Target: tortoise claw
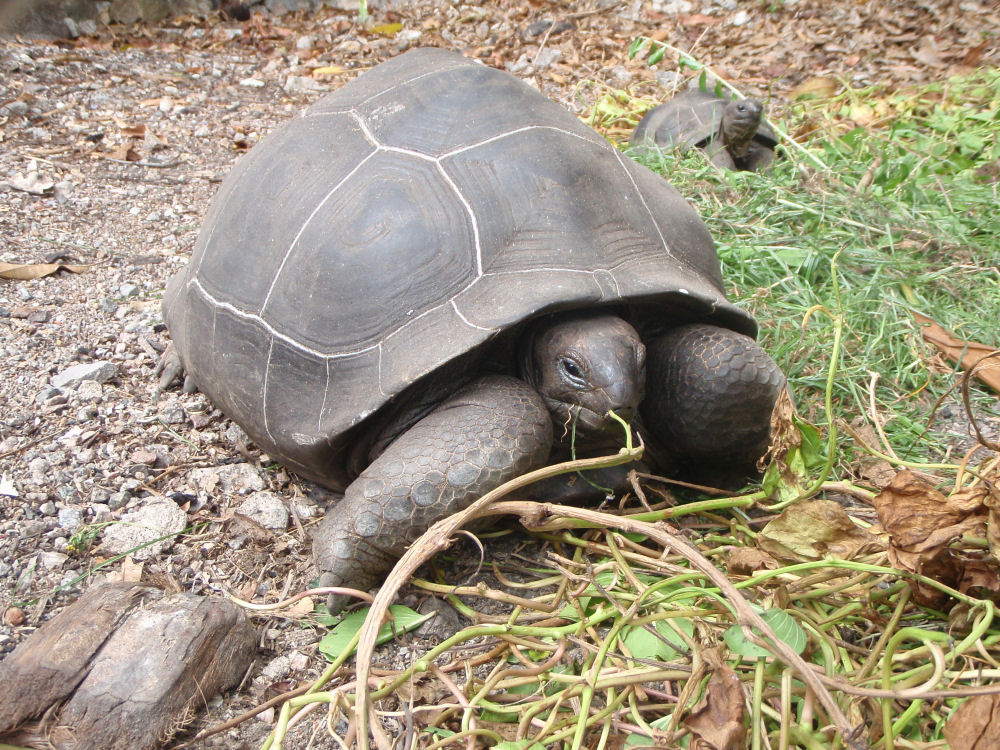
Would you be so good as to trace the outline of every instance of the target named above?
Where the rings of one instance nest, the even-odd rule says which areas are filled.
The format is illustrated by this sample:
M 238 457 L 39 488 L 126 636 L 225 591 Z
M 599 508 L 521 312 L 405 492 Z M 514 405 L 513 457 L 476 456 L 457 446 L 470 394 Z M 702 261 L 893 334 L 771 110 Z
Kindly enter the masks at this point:
M 158 378 L 156 391 L 157 395 L 168 389 L 176 382 L 182 382 L 182 393 L 188 394 L 196 391 L 197 387 L 191 377 L 185 373 L 185 369 L 174 344 L 170 343 L 162 355 L 154 370 L 154 377 Z

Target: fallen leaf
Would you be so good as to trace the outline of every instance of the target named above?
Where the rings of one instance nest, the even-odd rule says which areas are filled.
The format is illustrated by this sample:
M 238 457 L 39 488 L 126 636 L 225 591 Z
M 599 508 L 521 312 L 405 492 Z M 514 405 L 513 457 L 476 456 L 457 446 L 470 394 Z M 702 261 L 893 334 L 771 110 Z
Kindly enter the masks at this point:
M 134 149 L 131 140 L 121 144 L 112 151 L 102 155 L 106 158 L 119 161 L 140 161 L 140 155 Z
M 951 548 L 951 542 L 964 534 L 972 532 L 982 535 L 988 517 L 986 503 L 988 492 L 985 486 L 964 488 L 947 496 L 909 470 L 899 472 L 890 484 L 875 497 L 873 502 L 881 524 L 890 538 L 889 559 L 895 567 L 925 576 L 950 587 L 973 586 L 980 590 L 991 591 L 1000 585 L 988 580 L 989 570 L 996 579 L 996 570 L 975 560 L 967 559 Z M 948 600 L 948 595 L 929 585 L 914 580 L 912 584 L 915 601 L 925 606 L 942 608 Z
M 77 265 L 57 263 L 23 264 L 15 264 L 0 262 L 0 278 L 11 280 L 31 280 L 50 275 L 62 270 L 74 273 L 83 273 L 89 269 L 90 265 Z
M 958 707 L 947 720 L 943 728 L 943 733 L 950 750 L 993 750 L 1000 747 L 1000 695 L 978 695 L 969 698 Z
M 395 36 L 403 27 L 403 23 L 390 23 L 388 24 L 383 24 L 372 27 L 373 32 L 384 36 L 391 37 Z
M 791 99 L 817 99 L 828 98 L 834 96 L 840 88 L 840 83 L 831 78 L 821 77 L 815 77 L 806 80 L 791 90 Z
M 323 66 L 316 68 L 312 71 L 312 76 L 316 78 L 334 76 L 344 73 L 346 69 L 341 66 L 337 65 L 331 66 Z
M 788 508 L 777 518 L 768 523 L 758 536 L 758 543 L 764 551 L 779 559 L 799 561 L 831 558 L 848 560 L 882 547 L 883 543 L 867 531 L 856 525 L 838 503 L 832 500 L 821 499 L 797 503 Z
M 18 173 L 11 177 L 7 182 L 13 189 L 35 195 L 43 195 L 52 190 L 55 184 L 54 180 L 42 178 L 37 171 L 30 171 L 24 174 Z
M 745 697 L 740 680 L 732 668 L 716 657 L 710 660 L 711 674 L 703 697 L 682 722 L 692 735 L 692 740 L 689 746 L 691 750 L 734 750 L 745 747 Z
M 976 342 L 959 339 L 931 319 L 914 311 L 913 316 L 921 327 L 923 338 L 937 348 L 951 361 L 958 362 L 963 369 L 968 370 L 975 368 L 974 376 L 1000 394 L 1000 352 L 997 348 Z M 983 363 L 982 366 L 976 367 L 987 357 L 993 357 L 992 361 Z
M 765 551 L 752 547 L 737 547 L 728 554 L 726 561 L 727 570 L 732 575 L 750 575 L 755 571 L 764 569 L 773 570 L 780 566 L 778 561 Z

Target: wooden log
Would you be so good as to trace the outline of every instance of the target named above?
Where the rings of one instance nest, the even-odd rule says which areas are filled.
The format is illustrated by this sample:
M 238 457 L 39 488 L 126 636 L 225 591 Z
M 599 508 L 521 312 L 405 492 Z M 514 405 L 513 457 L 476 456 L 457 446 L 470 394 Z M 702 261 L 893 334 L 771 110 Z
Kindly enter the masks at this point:
M 51 706 L 69 696 L 86 675 L 91 661 L 108 637 L 137 606 L 162 596 L 162 592 L 154 587 L 125 583 L 92 588 L 40 628 L 0 663 L 0 735 L 43 713 Z
M 132 592 L 134 597 L 147 602 L 147 606 L 133 607 L 110 628 L 103 630 L 104 641 L 88 656 L 83 678 L 69 691 L 47 683 L 64 681 L 61 672 L 51 666 L 61 658 L 34 645 L 78 641 L 89 643 L 97 638 L 90 632 L 97 621 L 90 612 L 105 612 L 107 594 L 81 597 L 74 608 L 86 599 L 93 604 L 76 608 L 76 617 L 63 619 L 59 627 L 77 632 L 54 636 L 48 631 L 66 612 L 53 619 L 17 649 L 16 674 L 5 675 L 6 661 L 0 664 L 0 686 L 10 677 L 25 684 L 39 684 L 33 695 L 69 695 L 68 701 L 41 725 L 29 727 L 15 738 L 18 742 L 44 740 L 60 750 L 92 748 L 151 750 L 160 747 L 214 695 L 238 683 L 248 669 L 255 647 L 255 634 L 243 611 L 227 600 L 183 594 L 157 597 L 142 586 L 143 593 Z M 52 705 L 36 699 L 32 716 L 38 716 Z M 6 717 L 9 709 L 0 695 L 0 716 Z

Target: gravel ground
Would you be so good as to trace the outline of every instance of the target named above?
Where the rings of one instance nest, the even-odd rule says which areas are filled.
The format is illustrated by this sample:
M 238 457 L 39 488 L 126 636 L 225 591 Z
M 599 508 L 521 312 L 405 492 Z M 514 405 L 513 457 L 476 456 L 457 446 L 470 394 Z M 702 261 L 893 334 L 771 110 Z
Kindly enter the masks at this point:
M 246 23 L 188 20 L 156 29 L 102 29 L 97 36 L 59 43 L 0 41 L 0 262 L 61 263 L 83 267 L 25 281 L 0 281 L 0 573 L 0 657 L 86 587 L 103 577 L 137 577 L 175 589 L 265 598 L 301 590 L 316 574 L 309 560 L 308 526 L 322 513 L 323 494 L 275 466 L 200 394 L 156 393 L 153 369 L 168 340 L 159 309 L 165 280 L 185 263 L 218 182 L 246 149 L 317 97 L 411 45 L 452 47 L 517 73 L 575 112 L 582 113 L 602 89 L 600 84 L 657 95 L 657 73 L 624 56 L 632 37 L 652 30 L 682 46 L 697 46 L 701 57 L 754 92 L 785 93 L 813 76 L 839 76 L 858 84 L 881 81 L 900 87 L 996 60 L 997 4 L 930 2 L 895 9 L 851 3 L 786 2 L 771 14 L 760 4 L 721 2 L 620 4 L 583 2 L 415 5 L 376 15 L 373 25 L 401 23 L 403 28 L 360 33 L 353 15 L 332 11 L 275 18 L 258 12 Z M 317 673 L 316 631 L 278 619 L 261 620 L 259 662 L 238 695 L 212 709 L 214 719 L 227 717 Z M 270 728 L 257 720 L 214 740 L 220 747 L 254 746 Z M 93 567 L 137 545 L 202 522 L 208 524 L 172 542 L 159 542 L 89 575 Z M 307 721 L 288 747 L 306 746 Z M 161 529 L 142 534 L 135 521 Z

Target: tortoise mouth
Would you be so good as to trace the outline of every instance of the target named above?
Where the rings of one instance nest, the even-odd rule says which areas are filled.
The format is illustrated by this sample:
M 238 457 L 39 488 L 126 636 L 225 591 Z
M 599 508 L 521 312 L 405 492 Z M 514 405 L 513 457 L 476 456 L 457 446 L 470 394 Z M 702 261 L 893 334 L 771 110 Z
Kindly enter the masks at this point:
M 610 416 L 610 412 L 600 413 L 594 410 L 578 404 L 558 404 L 556 409 L 552 410 L 553 416 L 557 427 L 567 438 L 575 431 L 576 435 L 584 439 L 596 435 L 614 435 L 622 432 L 622 426 L 618 421 Z M 634 409 L 626 407 L 614 410 L 618 416 L 628 424 L 634 415 Z

